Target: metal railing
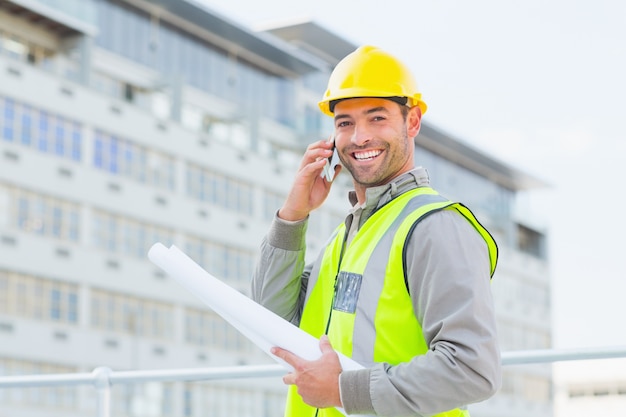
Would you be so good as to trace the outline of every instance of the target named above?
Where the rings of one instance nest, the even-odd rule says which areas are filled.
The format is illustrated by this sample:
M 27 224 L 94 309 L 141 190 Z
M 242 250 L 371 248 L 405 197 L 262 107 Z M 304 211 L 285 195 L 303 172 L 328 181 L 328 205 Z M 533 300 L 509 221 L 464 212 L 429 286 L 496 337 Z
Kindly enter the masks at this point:
M 273 364 L 212 368 L 200 368 L 178 369 L 131 371 L 114 371 L 107 367 L 98 367 L 89 373 L 54 374 L 11 376 L 0 377 L 0 389 L 67 385 L 93 385 L 97 392 L 98 401 L 97 410 L 97 417 L 111 417 L 111 387 L 116 384 L 130 384 L 150 382 L 203 381 L 222 379 L 228 379 L 282 376 L 286 371 L 282 365 Z M 626 345 L 616 347 L 567 349 L 555 350 L 548 349 L 506 352 L 502 354 L 502 362 L 504 366 L 515 365 L 549 363 L 563 361 L 570 361 L 617 358 L 626 358 Z

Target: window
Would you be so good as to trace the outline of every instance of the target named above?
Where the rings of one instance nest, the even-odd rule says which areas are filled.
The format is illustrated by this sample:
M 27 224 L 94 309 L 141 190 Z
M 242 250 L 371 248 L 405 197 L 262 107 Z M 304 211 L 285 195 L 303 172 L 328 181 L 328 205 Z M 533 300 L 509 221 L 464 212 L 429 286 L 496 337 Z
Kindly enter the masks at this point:
M 14 140 L 15 120 L 15 103 L 12 99 L 5 98 L 0 101 L 0 114 L 2 115 L 2 119 L 0 119 L 2 136 L 3 139 L 10 142 Z
M 21 117 L 21 143 L 26 146 L 30 146 L 32 142 L 33 125 L 32 121 L 33 117 L 33 111 L 29 106 L 24 106 L 22 110 L 23 110 Z
M 186 173 L 187 181 L 187 195 L 198 200 L 205 201 L 241 214 L 252 215 L 254 210 L 253 200 L 254 190 L 252 185 L 243 181 L 194 165 L 188 164 Z
M 82 125 L 59 115 L 49 113 L 8 98 L 0 97 L 0 134 L 3 140 L 18 143 L 24 146 L 34 148 L 41 152 L 55 155 L 62 158 L 66 158 L 75 161 L 80 161 L 82 142 Z
M 92 217 L 93 225 L 91 242 L 94 247 L 110 252 L 122 254 L 144 259 L 152 245 L 157 241 L 169 246 L 173 243 L 174 231 L 110 213 L 102 211 L 96 210 Z
M 50 295 L 50 317 L 54 320 L 59 320 L 61 316 L 61 294 L 58 289 L 52 288 Z
M 21 230 L 26 232 L 54 238 L 64 241 L 77 242 L 79 238 L 80 220 L 80 207 L 76 204 L 15 187 L 6 186 L 9 198 L 9 223 Z M 4 190 L 0 184 L 0 193 Z
M 326 116 L 321 113 L 318 108 L 314 108 L 310 105 L 307 105 L 304 109 L 304 134 L 313 137 L 327 135 L 328 133 L 322 130 L 324 122 L 322 118 Z M 329 133 L 331 130 L 329 128 Z
M 470 208 L 474 213 L 483 212 L 489 215 L 494 222 L 508 222 L 499 226 L 507 228 L 514 202 L 514 192 L 499 185 L 494 182 L 432 152 L 418 146 L 415 152 L 415 162 L 417 166 L 422 166 L 427 169 L 433 187 L 448 198 L 461 202 Z
M 78 285 L 11 271 L 0 271 L 0 312 L 27 318 L 71 324 L 78 324 Z
M 208 241 L 194 237 L 187 237 L 185 252 L 197 263 L 213 275 L 222 280 L 227 281 L 244 284 L 248 283 L 255 265 L 256 257 L 256 252 L 243 249 L 215 242 Z
M 28 63 L 32 65 L 40 67 L 47 70 L 51 70 L 53 64 L 52 62 L 54 51 L 40 45 L 35 44 L 26 40 L 21 36 L 0 31 L 0 56 L 4 55 L 17 60 Z
M 194 408 L 193 405 L 193 385 L 188 383 L 184 385 L 183 398 L 183 415 L 186 417 L 192 417 Z
M 95 132 L 93 162 L 94 166 L 107 172 L 129 178 L 141 183 L 144 183 L 168 190 L 173 190 L 175 186 L 175 163 L 174 158 L 162 153 L 152 150 L 116 136 L 98 130 Z
M 0 313 L 4 314 L 9 313 L 9 299 L 10 299 L 8 291 L 9 285 L 9 279 L 7 271 L 0 270 Z
M 78 410 L 77 395 L 77 388 L 72 386 L 53 386 L 49 387 L 36 387 L 25 389 L 18 389 L 0 390 L 0 399 L 3 405 L 9 404 L 37 406 L 51 408 L 62 408 L 72 410 Z M 0 357 L 0 375 L 19 375 L 42 374 L 51 374 L 72 373 L 79 372 L 76 368 L 48 363 L 22 360 Z
M 100 289 L 93 289 L 91 293 L 91 325 L 97 329 L 134 335 L 163 340 L 171 339 L 174 333 L 173 312 L 173 306 L 168 303 L 164 303 Z
M 519 250 L 525 253 L 539 258 L 544 260 L 545 254 L 544 244 L 545 239 L 544 234 L 523 225 L 519 224 L 517 226 L 517 241 Z
M 282 205 L 286 197 L 284 195 L 268 190 L 264 190 L 263 195 L 263 216 L 264 220 L 268 221 L 272 221 L 277 211 Z
M 251 353 L 254 349 L 254 345 L 238 331 L 213 311 L 187 308 L 185 311 L 185 341 L 191 344 L 199 346 L 209 346 L 227 351 L 235 351 L 241 353 Z
M 171 417 L 175 415 L 174 410 L 174 388 L 172 383 L 162 383 L 162 399 L 161 404 L 162 402 L 161 408 L 163 417 Z
M 22 61 L 26 61 L 28 53 L 28 47 L 25 41 L 17 36 L 11 35 L 7 35 L 3 40 L 2 44 L 3 54 L 9 57 Z

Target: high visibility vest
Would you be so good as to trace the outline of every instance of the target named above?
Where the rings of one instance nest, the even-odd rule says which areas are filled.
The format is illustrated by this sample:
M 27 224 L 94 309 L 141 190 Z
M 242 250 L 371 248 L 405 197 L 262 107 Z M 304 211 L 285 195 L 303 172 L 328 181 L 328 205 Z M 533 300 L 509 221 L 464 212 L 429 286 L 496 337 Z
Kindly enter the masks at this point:
M 418 187 L 397 197 L 376 211 L 363 225 L 354 237 L 348 248 L 344 249 L 345 224 L 337 228 L 334 237 L 326 248 L 318 271 L 313 270 L 309 279 L 307 295 L 299 327 L 318 338 L 327 332 L 333 348 L 365 366 L 370 366 L 376 362 L 385 362 L 394 365 L 409 361 L 415 356 L 425 354 L 428 349 L 420 324 L 415 316 L 405 276 L 403 249 L 412 230 L 425 215 L 441 210 L 455 210 L 470 222 L 487 243 L 492 277 L 496 267 L 498 250 L 494 239 L 465 206 L 446 200 L 430 187 Z M 317 409 L 305 404 L 297 392 L 296 385 L 289 386 L 285 417 L 338 417 L 343 415 L 335 408 Z M 435 415 L 439 417 L 470 417 L 467 410 L 455 409 Z

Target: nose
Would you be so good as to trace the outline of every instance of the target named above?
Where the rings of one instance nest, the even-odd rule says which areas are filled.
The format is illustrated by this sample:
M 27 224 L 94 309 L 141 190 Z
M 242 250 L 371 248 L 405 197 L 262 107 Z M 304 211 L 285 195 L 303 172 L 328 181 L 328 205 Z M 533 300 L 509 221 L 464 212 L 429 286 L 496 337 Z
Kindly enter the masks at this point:
M 353 133 L 351 138 L 351 142 L 355 145 L 359 146 L 363 146 L 372 140 L 372 134 L 365 124 L 361 124 L 355 123 Z

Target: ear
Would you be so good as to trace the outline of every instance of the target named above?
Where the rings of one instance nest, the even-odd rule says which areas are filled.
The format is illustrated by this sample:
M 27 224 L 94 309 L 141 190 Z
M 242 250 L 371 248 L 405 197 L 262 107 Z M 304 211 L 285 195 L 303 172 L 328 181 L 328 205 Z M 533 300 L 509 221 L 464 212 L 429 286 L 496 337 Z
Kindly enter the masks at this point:
M 409 137 L 414 138 L 418 135 L 421 125 L 421 109 L 417 106 L 413 106 L 409 111 L 407 115 L 407 132 Z

